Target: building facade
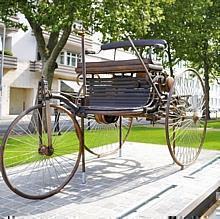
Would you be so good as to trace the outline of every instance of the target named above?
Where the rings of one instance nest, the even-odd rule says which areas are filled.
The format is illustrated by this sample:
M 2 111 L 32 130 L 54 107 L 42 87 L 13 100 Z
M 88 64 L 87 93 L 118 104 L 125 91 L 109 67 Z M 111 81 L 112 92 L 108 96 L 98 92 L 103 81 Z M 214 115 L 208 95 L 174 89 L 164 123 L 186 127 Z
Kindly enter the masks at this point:
M 2 51 L 2 46 L 4 46 L 3 64 L 2 61 L 2 54 L 0 54 L 0 63 L 3 68 L 1 80 L 2 88 L 0 106 L 0 119 L 12 115 L 17 115 L 34 104 L 35 97 L 36 97 L 38 82 L 41 77 L 41 73 L 42 65 L 39 59 L 37 44 L 32 31 L 30 28 L 25 32 L 19 29 L 12 29 L 5 27 L 3 23 L 0 23 L 0 51 Z M 76 82 L 76 74 L 75 70 L 77 63 L 77 61 L 81 59 L 80 52 L 81 54 L 81 37 L 71 34 L 65 46 L 57 59 L 58 67 L 55 71 L 52 89 L 56 91 L 60 91 L 63 84 L 69 87 L 74 91 L 78 91 L 79 87 Z M 90 50 L 94 50 L 98 53 L 95 55 L 86 55 L 86 61 L 110 60 L 114 58 L 112 51 L 100 52 L 100 44 L 97 36 L 85 36 L 85 49 Z M 119 51 L 117 54 L 117 58 L 132 57 L 134 56 L 126 52 Z M 13 19 L 18 19 L 27 24 L 26 20 L 22 15 Z M 44 35 L 46 41 L 49 36 L 45 30 Z

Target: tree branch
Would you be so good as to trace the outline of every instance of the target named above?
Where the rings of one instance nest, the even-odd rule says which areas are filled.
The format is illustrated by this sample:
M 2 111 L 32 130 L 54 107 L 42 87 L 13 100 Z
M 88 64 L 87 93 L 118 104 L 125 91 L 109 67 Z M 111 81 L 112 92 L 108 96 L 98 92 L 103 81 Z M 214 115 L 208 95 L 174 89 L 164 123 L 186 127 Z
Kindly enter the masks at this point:
M 54 44 L 55 45 L 58 43 L 59 35 L 60 32 L 59 31 L 57 32 L 51 32 L 51 34 L 50 34 L 47 46 L 48 51 L 48 55 L 50 56 L 54 48 Z
M 63 32 L 60 38 L 57 42 L 57 43 L 52 51 L 49 59 L 51 60 L 49 61 L 56 61 L 57 58 L 60 52 L 61 52 L 67 41 L 71 32 L 72 26 L 72 25 L 68 26 L 63 29 Z
M 47 61 L 44 67 L 43 72 L 46 77 L 47 81 L 48 79 L 48 83 L 49 89 L 50 89 L 52 85 L 53 75 L 54 77 L 54 71 L 57 67 L 56 62 L 56 60 L 59 54 L 65 45 L 71 32 L 71 29 L 72 25 L 71 25 L 64 28 L 61 36 L 60 39 L 59 39 L 51 52 L 50 56 Z
M 220 86 L 220 79 L 216 77 L 216 76 L 212 71 L 211 74 L 213 77 L 215 81 L 216 79 L 217 84 L 219 84 Z
M 46 49 L 46 45 L 45 40 L 43 35 L 43 31 L 41 27 L 36 23 L 28 16 L 26 16 L 26 18 L 28 21 L 32 29 L 32 31 L 33 31 L 37 42 L 38 48 L 39 51 L 41 56 L 42 60 L 46 60 L 48 56 Z

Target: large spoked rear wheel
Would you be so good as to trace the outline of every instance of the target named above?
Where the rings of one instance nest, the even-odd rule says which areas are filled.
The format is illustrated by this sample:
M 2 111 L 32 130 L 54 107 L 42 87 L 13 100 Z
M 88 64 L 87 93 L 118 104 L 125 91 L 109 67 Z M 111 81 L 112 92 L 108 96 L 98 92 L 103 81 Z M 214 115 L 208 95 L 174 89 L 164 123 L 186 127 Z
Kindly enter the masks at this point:
M 114 116 L 94 115 L 88 115 L 84 120 L 84 127 L 85 133 L 84 131 L 85 139 L 85 149 L 98 157 L 102 157 L 111 154 L 115 153 L 120 150 L 120 149 L 126 140 L 129 134 L 132 124 L 132 118 L 128 118 L 120 116 Z
M 4 180 L 11 190 L 23 197 L 31 199 L 43 199 L 58 193 L 70 180 L 76 171 L 80 161 L 81 153 L 79 145 L 79 139 L 81 139 L 81 130 L 75 118 L 72 113 L 63 107 L 52 104 L 49 105 L 49 123 L 45 116 L 45 107 L 41 105 L 37 105 L 28 109 L 19 115 L 10 125 L 3 139 L 1 150 L 1 169 Z M 48 142 L 52 142 L 52 144 L 48 146 Z M 50 132 L 48 127 L 52 127 Z M 47 139 L 51 137 L 51 141 Z
M 167 105 L 166 114 L 165 127 L 166 125 L 166 134 L 167 144 L 171 155 L 173 159 L 176 163 L 182 167 L 186 166 L 190 164 L 196 160 L 201 150 L 205 138 L 207 122 L 207 97 L 205 93 L 205 89 L 202 80 L 197 72 L 193 69 L 187 69 L 181 74 L 176 76 L 175 79 L 174 84 L 169 94 Z

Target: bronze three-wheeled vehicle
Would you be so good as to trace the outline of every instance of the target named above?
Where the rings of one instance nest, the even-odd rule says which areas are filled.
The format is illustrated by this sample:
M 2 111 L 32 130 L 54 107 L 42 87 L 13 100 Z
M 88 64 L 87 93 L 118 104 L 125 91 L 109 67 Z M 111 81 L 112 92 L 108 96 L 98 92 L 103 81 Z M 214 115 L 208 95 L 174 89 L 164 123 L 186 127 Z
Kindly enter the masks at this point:
M 202 79 L 194 69 L 186 69 L 180 74 L 175 74 L 174 78 L 165 72 L 161 64 L 152 60 L 152 55 L 142 58 L 138 52 L 138 48 L 150 48 L 150 52 L 154 48 L 166 48 L 166 40 L 133 40 L 109 43 L 101 46 L 102 50 L 125 48 L 133 48 L 137 56 L 137 59 L 93 62 L 85 63 L 84 34 L 82 34 L 82 61 L 76 69 L 78 82 L 82 84 L 80 91 L 72 95 L 66 93 L 52 92 L 48 90 L 47 81 L 42 78 L 39 82 L 37 104 L 21 113 L 9 126 L 3 138 L 0 150 L 1 171 L 4 180 L 11 190 L 21 196 L 31 199 L 43 199 L 58 193 L 72 178 L 80 165 L 82 169 L 82 178 L 85 183 L 85 150 L 99 157 L 118 151 L 120 156 L 122 146 L 128 137 L 130 129 L 140 123 L 143 130 L 147 128 L 146 121 L 162 121 L 165 126 L 166 140 L 169 150 L 174 162 L 182 168 L 190 164 L 197 159 L 205 138 L 207 119 L 207 100 Z M 150 138 L 144 134 L 143 138 Z

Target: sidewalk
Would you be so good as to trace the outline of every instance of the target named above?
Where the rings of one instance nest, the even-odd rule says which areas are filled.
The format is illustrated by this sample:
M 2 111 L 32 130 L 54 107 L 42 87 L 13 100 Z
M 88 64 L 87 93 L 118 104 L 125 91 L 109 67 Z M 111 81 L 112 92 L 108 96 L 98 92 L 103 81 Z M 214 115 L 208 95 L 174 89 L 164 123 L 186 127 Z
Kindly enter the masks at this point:
M 8 125 L 18 116 L 16 115 L 11 115 L 9 116 L 0 118 L 0 126 L 4 125 Z
M 219 170 L 220 162 L 220 151 L 203 151 L 196 163 L 181 171 L 179 167 L 173 164 L 166 146 L 148 144 L 132 143 L 126 143 L 123 149 L 123 154 L 120 159 L 117 155 L 113 155 L 103 158 L 95 159 L 91 159 L 91 155 L 87 155 L 88 160 L 87 165 L 87 184 L 81 184 L 81 174 L 80 170 L 76 175 L 61 193 L 47 199 L 39 201 L 28 200 L 20 197 L 10 191 L 0 177 L 0 217 L 15 216 L 19 218 L 78 218 L 76 219 L 118 218 L 145 200 L 146 204 L 126 218 L 156 218 L 174 215 L 184 214 L 195 206 L 196 200 L 201 199 L 204 194 L 212 188 L 219 186 L 220 174 Z M 210 161 L 210 165 L 206 164 Z
M 14 116 L 10 116 L 1 118 L 0 121 L 0 136 L 2 136 L 5 132 L 10 124 L 17 116 L 16 115 Z

